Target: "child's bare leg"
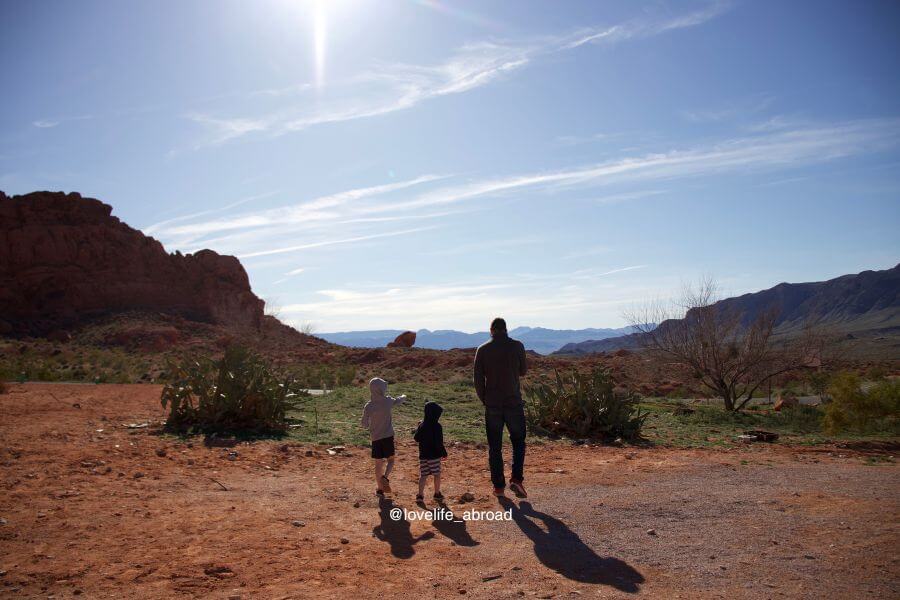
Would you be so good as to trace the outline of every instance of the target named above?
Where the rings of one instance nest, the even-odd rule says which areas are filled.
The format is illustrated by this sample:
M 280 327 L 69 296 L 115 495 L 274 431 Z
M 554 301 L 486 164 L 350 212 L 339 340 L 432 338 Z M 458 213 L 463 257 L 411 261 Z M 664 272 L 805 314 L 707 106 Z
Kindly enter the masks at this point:
M 375 477 L 376 485 L 378 490 L 382 490 L 382 478 L 384 471 L 384 459 L 374 459 L 375 471 Z
M 386 469 L 385 467 L 384 476 L 387 478 L 389 478 L 394 466 L 395 458 L 396 457 L 392 456 L 387 459 Z
M 434 490 L 434 494 L 441 494 L 441 477 L 440 473 L 433 474 Z
M 424 496 L 424 492 L 427 480 L 428 475 L 420 475 L 419 480 L 419 490 L 418 494 L 421 496 Z

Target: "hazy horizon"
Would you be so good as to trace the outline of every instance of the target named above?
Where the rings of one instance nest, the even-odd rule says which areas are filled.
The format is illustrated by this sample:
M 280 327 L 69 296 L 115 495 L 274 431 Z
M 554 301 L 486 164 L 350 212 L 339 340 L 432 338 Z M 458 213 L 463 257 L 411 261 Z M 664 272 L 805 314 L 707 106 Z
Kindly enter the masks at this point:
M 717 277 L 725 296 L 896 265 L 900 253 L 900 39 L 900 5 L 891 2 L 666 0 L 561 3 L 337 0 L 186 1 L 168 5 L 91 0 L 75 4 L 39 1 L 0 5 L 0 60 L 6 92 L 0 100 L 0 189 L 15 194 L 44 189 L 74 191 L 112 204 L 114 216 L 160 240 L 169 251 L 207 248 L 241 258 L 254 290 L 294 326 L 310 322 L 319 333 L 387 329 L 484 331 L 492 316 L 503 315 L 511 325 L 568 329 L 623 327 L 625 308 L 671 294 L 705 274 Z

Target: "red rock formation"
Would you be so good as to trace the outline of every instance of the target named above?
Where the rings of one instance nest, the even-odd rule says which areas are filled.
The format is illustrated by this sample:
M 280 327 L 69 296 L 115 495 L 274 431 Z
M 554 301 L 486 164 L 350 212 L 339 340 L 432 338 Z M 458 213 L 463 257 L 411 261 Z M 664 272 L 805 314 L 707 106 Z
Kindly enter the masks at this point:
M 167 253 L 160 243 L 111 216 L 111 207 L 97 200 L 60 192 L 39 192 L 9 197 L 0 191 L 0 328 L 17 333 L 42 333 L 73 324 L 86 317 L 125 310 L 144 309 L 182 315 L 190 319 L 244 328 L 259 328 L 263 317 L 264 302 L 252 293 L 247 274 L 237 258 L 205 250 L 187 255 Z
M 396 337 L 394 341 L 387 344 L 387 347 L 404 347 L 408 348 L 414 346 L 416 339 L 416 333 L 412 331 L 407 331 Z

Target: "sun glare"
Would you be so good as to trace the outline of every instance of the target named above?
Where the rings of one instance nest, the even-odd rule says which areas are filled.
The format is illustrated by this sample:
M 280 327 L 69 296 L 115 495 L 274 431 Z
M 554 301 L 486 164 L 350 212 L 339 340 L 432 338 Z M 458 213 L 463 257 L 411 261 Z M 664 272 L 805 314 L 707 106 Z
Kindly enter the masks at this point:
M 315 72 L 315 83 L 317 88 L 321 88 L 324 84 L 325 72 L 325 59 L 327 28 L 326 0 L 314 0 L 313 28 Z

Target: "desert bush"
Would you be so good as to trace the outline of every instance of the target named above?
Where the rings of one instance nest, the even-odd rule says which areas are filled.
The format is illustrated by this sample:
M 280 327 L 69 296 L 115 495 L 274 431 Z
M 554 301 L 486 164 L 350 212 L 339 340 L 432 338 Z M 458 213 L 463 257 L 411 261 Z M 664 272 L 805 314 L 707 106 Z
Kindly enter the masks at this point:
M 306 394 L 292 377 L 280 377 L 260 356 L 245 348 L 233 345 L 226 348 L 223 359 L 213 360 L 207 358 L 189 359 L 168 365 L 168 382 L 163 389 L 161 399 L 163 407 L 170 409 L 166 427 L 174 430 L 275 432 L 285 430 L 285 412 L 296 407 L 298 400 Z
M 574 372 L 565 378 L 555 370 L 555 382 L 551 384 L 541 382 L 533 386 L 526 386 L 527 401 L 525 405 L 527 418 L 532 429 L 538 432 L 546 432 L 583 438 L 614 438 L 633 439 L 637 438 L 647 416 L 638 406 L 639 395 L 616 387 L 608 370 L 597 368 L 589 374 Z
M 833 434 L 848 431 L 863 433 L 881 430 L 897 430 L 900 413 L 900 380 L 883 379 L 866 388 L 858 375 L 848 372 L 841 372 L 832 379 L 827 391 L 832 400 L 825 408 L 824 426 L 826 431 Z
M 4 381 L 0 380 L 0 394 L 4 394 L 8 392 L 8 387 L 6 383 Z

